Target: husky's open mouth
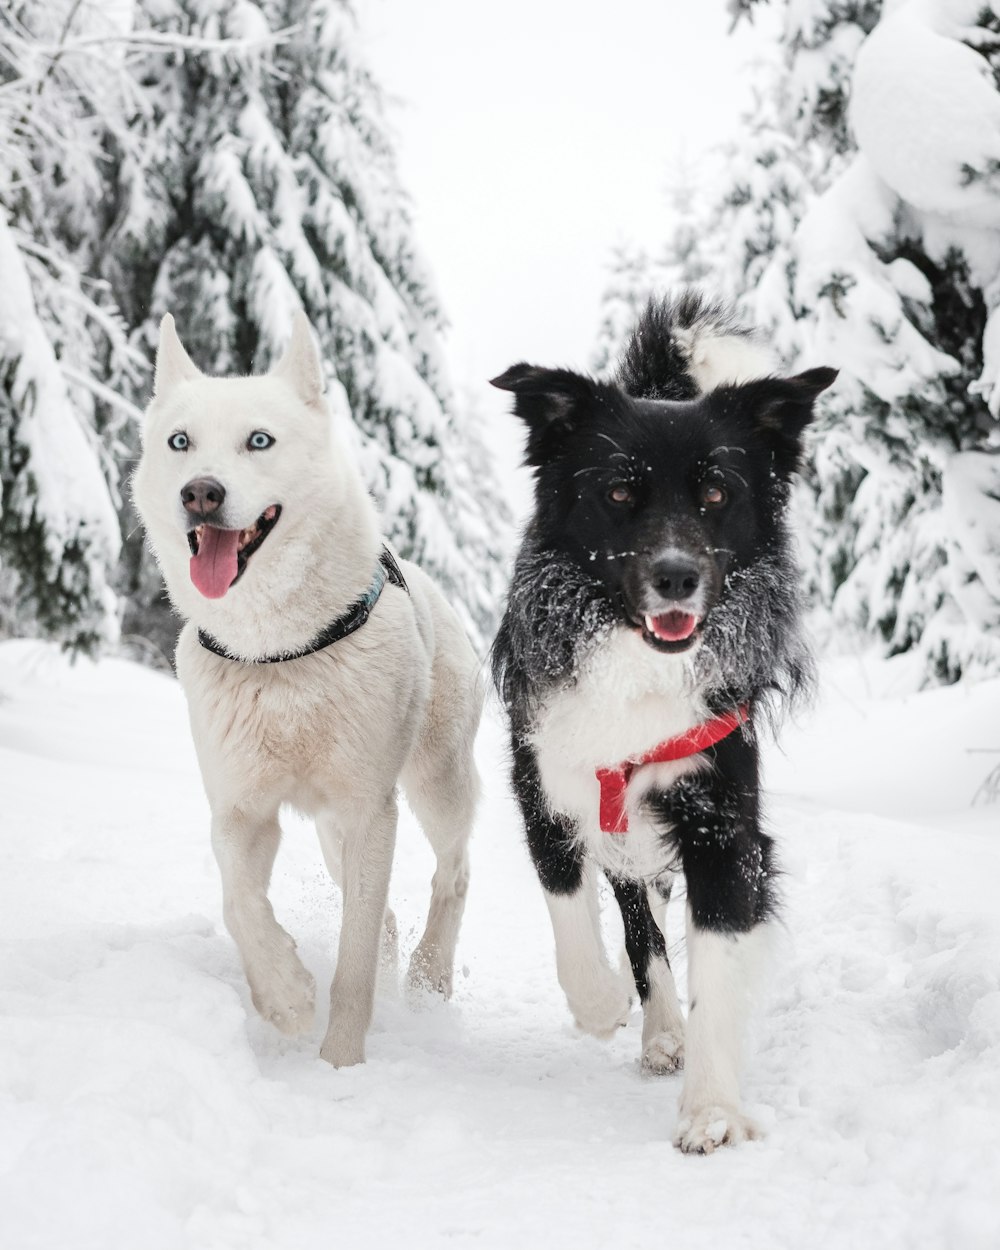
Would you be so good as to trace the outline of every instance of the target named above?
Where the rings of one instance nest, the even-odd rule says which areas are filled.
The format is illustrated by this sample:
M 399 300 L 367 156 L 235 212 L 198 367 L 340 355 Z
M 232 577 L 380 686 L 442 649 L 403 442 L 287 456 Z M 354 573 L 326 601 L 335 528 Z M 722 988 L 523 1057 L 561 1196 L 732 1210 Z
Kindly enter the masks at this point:
M 643 616 L 640 627 L 643 640 L 656 649 L 670 653 L 680 653 L 691 647 L 697 638 L 701 622 L 698 616 L 677 609 L 656 615 L 647 614 Z
M 259 549 L 281 514 L 281 505 L 275 504 L 268 507 L 250 528 L 239 530 L 224 529 L 207 522 L 188 530 L 188 541 L 192 554 L 190 565 L 191 581 L 205 598 L 216 599 L 223 597 L 244 572 L 249 558 Z

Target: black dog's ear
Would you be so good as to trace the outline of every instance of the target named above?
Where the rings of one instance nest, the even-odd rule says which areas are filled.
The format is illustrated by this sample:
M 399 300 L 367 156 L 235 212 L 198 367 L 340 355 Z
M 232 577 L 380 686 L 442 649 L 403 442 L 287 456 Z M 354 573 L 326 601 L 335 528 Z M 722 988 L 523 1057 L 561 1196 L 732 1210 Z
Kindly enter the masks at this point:
M 573 428 L 581 414 L 597 397 L 598 384 L 585 376 L 564 369 L 549 369 L 518 363 L 490 381 L 491 385 L 515 394 L 514 413 L 526 423 L 529 434 L 526 451 L 528 464 L 537 464 L 543 459 L 553 439 Z
M 568 370 L 543 368 L 522 362 L 512 366 L 500 375 L 490 380 L 490 385 L 515 394 L 515 414 L 529 423 L 558 421 L 568 416 L 578 405 L 594 398 L 596 387 L 591 379 Z
M 819 366 L 789 378 L 765 378 L 746 383 L 741 389 L 752 410 L 755 428 L 779 458 L 780 467 L 789 472 L 797 466 L 801 448 L 802 435 L 813 416 L 814 404 L 820 393 L 832 385 L 838 375 L 838 370 Z

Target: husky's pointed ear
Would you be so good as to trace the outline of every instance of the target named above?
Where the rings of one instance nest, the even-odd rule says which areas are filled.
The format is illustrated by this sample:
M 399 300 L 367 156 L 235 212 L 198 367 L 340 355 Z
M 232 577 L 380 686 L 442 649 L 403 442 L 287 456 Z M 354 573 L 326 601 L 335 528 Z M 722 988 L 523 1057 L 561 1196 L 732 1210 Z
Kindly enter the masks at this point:
M 550 369 L 519 363 L 511 367 L 502 374 L 490 380 L 491 385 L 515 394 L 514 412 L 528 427 L 526 458 L 527 464 L 538 464 L 546 455 L 555 439 L 577 426 L 582 416 L 598 397 L 598 384 L 591 379 L 568 370 Z
M 154 395 L 161 400 L 171 389 L 181 381 L 196 379 L 203 376 L 187 354 L 177 334 L 173 316 L 167 312 L 161 320 L 160 333 L 155 365 L 154 380 Z
M 324 390 L 324 381 L 321 363 L 308 318 L 300 309 L 294 316 L 290 341 L 282 357 L 270 372 L 271 376 L 284 378 L 308 406 L 321 407 Z
M 838 375 L 838 370 L 819 366 L 789 378 L 764 378 L 745 384 L 741 389 L 751 405 L 755 428 L 779 459 L 779 467 L 789 472 L 797 467 L 801 449 L 803 432 L 813 417 L 815 402 L 820 393 L 832 385 Z

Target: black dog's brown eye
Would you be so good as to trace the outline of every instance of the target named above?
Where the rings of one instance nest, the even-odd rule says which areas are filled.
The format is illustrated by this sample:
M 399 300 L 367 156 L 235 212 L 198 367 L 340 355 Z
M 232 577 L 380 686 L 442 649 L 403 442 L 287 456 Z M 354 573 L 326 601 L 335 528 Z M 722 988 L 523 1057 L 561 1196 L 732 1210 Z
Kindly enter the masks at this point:
M 628 486 L 622 483 L 617 483 L 608 492 L 608 499 L 612 502 L 618 504 L 626 504 L 631 502 L 633 498 L 632 493 Z
M 725 491 L 718 483 L 707 483 L 702 486 L 701 495 L 701 499 L 703 504 L 708 507 L 720 507 L 726 502 L 727 496 Z

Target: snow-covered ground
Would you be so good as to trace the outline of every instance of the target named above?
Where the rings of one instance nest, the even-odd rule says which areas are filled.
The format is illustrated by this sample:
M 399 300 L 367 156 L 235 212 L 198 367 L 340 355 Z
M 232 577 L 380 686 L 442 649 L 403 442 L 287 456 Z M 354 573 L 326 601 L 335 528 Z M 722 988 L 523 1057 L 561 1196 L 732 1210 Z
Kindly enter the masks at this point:
M 770 813 L 787 874 L 785 925 L 772 979 L 761 999 L 746 1066 L 746 1099 L 768 1132 L 764 1140 L 701 1159 L 671 1148 L 680 1078 L 645 1079 L 639 1074 L 639 1017 L 608 1044 L 576 1034 L 557 988 L 548 921 L 506 789 L 501 730 L 491 718 L 479 743 L 485 787 L 454 1001 L 413 1005 L 387 987 L 379 997 L 365 1067 L 336 1072 L 316 1057 L 324 1020 L 311 1038 L 289 1043 L 256 1018 L 220 913 L 217 879 L 181 692 L 171 679 L 120 661 L 70 667 L 50 647 L 14 641 L 0 646 L 0 1242 L 11 1250 L 310 1250 L 314 1247 L 664 1247 L 693 1248 L 922 1247 L 994 1250 L 1000 1243 L 1000 807 L 970 803 L 999 756 L 972 752 L 1000 746 L 1000 681 L 911 694 L 907 664 L 827 663 L 822 701 L 769 755 Z M 330 979 L 340 909 L 308 827 L 290 819 L 271 897 L 320 984 Z M 423 917 L 432 865 L 419 833 L 406 819 L 391 890 L 407 954 Z

